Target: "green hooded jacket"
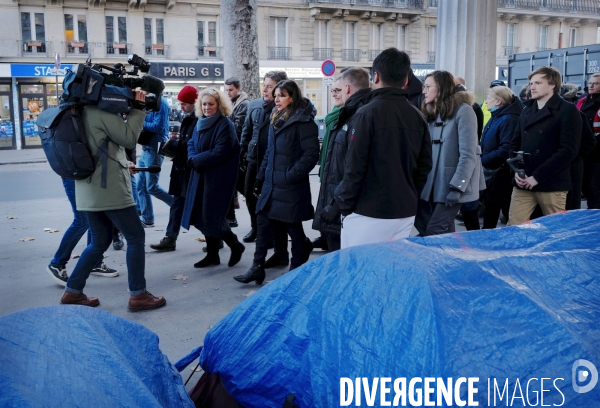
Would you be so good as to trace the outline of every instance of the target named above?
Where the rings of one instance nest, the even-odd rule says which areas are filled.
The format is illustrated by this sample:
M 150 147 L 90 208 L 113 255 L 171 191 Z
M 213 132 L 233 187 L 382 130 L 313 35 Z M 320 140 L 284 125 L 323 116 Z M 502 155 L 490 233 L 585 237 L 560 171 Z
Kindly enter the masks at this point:
M 102 159 L 98 160 L 96 169 L 89 179 L 75 181 L 77 211 L 102 211 L 123 209 L 135 205 L 132 193 L 132 188 L 125 148 L 134 149 L 144 124 L 145 114 L 142 110 L 132 109 L 126 121 L 116 114 L 103 111 L 95 106 L 85 106 L 82 116 L 89 148 L 94 156 L 108 135 L 111 140 L 108 144 L 108 151 L 106 189 L 101 187 Z

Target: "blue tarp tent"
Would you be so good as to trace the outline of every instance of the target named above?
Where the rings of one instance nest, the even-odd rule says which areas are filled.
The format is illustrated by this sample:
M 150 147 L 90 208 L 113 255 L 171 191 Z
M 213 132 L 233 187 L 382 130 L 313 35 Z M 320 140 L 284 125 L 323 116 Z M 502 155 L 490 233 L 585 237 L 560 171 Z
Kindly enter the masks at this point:
M 180 376 L 159 349 L 157 336 L 142 326 L 98 309 L 80 306 L 53 306 L 29 309 L 0 317 L 0 407 L 195 407 L 188 396 Z
M 372 386 L 375 377 L 406 378 L 478 378 L 478 393 L 473 396 L 480 406 L 506 406 L 509 396 L 513 406 L 531 405 L 544 394 L 543 405 L 554 404 L 566 407 L 600 407 L 600 384 L 587 393 L 575 393 L 572 380 L 576 373 L 582 386 L 593 382 L 593 373 L 573 366 L 581 358 L 600 366 L 600 211 L 584 210 L 546 217 L 522 226 L 405 240 L 384 244 L 355 247 L 326 255 L 270 283 L 242 303 L 208 332 L 200 357 L 201 365 L 207 372 L 220 375 L 223 386 L 241 405 L 249 407 L 281 407 L 287 395 L 293 393 L 299 407 L 331 407 L 340 405 L 341 378 L 366 378 Z M 459 387 L 459 394 L 466 402 L 468 389 Z M 503 399 L 495 394 L 494 383 L 503 392 Z M 392 390 L 386 401 L 392 401 L 395 392 L 391 383 Z M 373 406 L 380 406 L 379 392 Z M 367 402 L 363 391 L 362 406 Z

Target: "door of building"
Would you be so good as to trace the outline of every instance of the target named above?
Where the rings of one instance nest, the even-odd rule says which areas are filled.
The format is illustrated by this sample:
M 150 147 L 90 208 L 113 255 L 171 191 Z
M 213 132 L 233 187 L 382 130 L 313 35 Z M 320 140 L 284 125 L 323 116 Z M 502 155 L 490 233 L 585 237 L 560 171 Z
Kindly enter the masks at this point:
M 21 114 L 22 132 L 22 145 L 24 148 L 41 147 L 41 142 L 36 123 L 38 115 L 46 109 L 58 106 L 57 105 L 56 85 L 48 83 L 39 83 L 25 84 L 21 83 L 19 86 L 19 93 Z
M 0 149 L 14 149 L 16 145 L 14 127 L 14 119 L 12 105 L 12 96 L 10 83 L 4 84 L 0 83 Z

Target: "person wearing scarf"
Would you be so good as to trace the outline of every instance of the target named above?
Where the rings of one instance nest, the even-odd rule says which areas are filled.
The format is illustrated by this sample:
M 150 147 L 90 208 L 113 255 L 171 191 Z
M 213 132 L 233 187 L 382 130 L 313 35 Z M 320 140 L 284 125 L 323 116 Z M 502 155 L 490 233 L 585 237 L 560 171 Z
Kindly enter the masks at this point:
M 314 218 L 314 210 L 311 200 L 309 173 L 317 163 L 319 155 L 318 128 L 314 120 L 314 107 L 308 99 L 303 98 L 300 90 L 294 81 L 287 80 L 279 82 L 273 91 L 276 107 L 271 116 L 267 151 L 257 176 L 254 191 L 258 197 L 257 208 L 257 234 L 256 247 L 252 266 L 246 274 L 234 277 L 236 281 L 243 283 L 255 282 L 261 285 L 265 278 L 265 267 L 269 265 L 277 266 L 290 264 L 290 271 L 306 263 L 313 248 L 311 241 L 306 237 L 301 222 Z M 275 254 L 265 263 L 271 235 L 271 230 L 275 239 Z M 292 258 L 288 261 L 287 242 L 288 233 L 292 241 Z
M 334 84 L 331 91 L 335 106 L 325 117 L 325 125 L 326 127 L 321 146 L 321 150 L 319 160 L 319 177 L 322 184 L 323 181 L 323 170 L 326 164 L 327 152 L 331 132 L 338 121 L 343 105 L 341 95 L 340 80 L 338 79 Z M 316 249 L 322 249 L 329 252 L 329 248 L 327 240 L 321 231 L 321 233 L 319 237 L 312 241 L 313 247 Z
M 239 161 L 240 147 L 233 123 L 228 117 L 231 113 L 231 101 L 221 92 L 212 88 L 205 88 L 199 95 L 200 105 L 197 109 L 202 116 L 198 119 L 194 133 L 188 144 L 188 165 L 192 170 L 187 189 L 182 225 L 187 230 L 192 225 L 201 231 L 206 238 L 207 256 L 193 265 L 196 269 L 220 264 L 219 252 L 220 240 L 224 241 L 231 249 L 231 255 L 228 263 L 230 267 L 238 263 L 245 249 L 231 230 L 226 216 L 235 187 Z

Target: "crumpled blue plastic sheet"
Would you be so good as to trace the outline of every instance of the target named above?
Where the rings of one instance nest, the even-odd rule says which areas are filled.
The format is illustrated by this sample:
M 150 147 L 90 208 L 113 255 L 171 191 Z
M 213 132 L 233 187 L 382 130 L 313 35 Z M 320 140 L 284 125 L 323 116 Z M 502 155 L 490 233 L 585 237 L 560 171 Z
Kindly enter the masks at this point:
M 101 310 L 82 306 L 62 306 L 30 308 L 0 318 L 0 407 L 194 407 L 178 373 L 159 349 L 157 336 L 142 326 Z
M 507 378 L 511 398 L 518 382 L 524 395 L 527 380 L 535 378 L 527 395 L 534 404 L 534 387 L 540 396 L 540 378 L 563 378 L 555 383 L 564 396 L 564 407 L 600 407 L 600 384 L 586 394 L 575 393 L 572 384 L 572 366 L 576 359 L 586 359 L 600 367 L 600 210 L 583 210 L 545 217 L 522 226 L 403 240 L 384 244 L 360 246 L 326 255 L 268 284 L 243 302 L 208 332 L 200 358 L 201 366 L 209 373 L 220 374 L 224 388 L 241 404 L 248 407 L 281 407 L 287 395 L 293 393 L 299 407 L 331 407 L 340 405 L 340 378 L 375 377 L 407 378 L 422 377 L 479 377 L 477 399 L 485 407 L 494 390 L 488 394 L 487 381 L 496 379 L 501 390 Z M 551 381 L 545 380 L 545 404 L 561 404 L 561 397 Z M 466 401 L 466 386 L 460 394 Z M 523 406 L 520 398 L 512 406 Z

